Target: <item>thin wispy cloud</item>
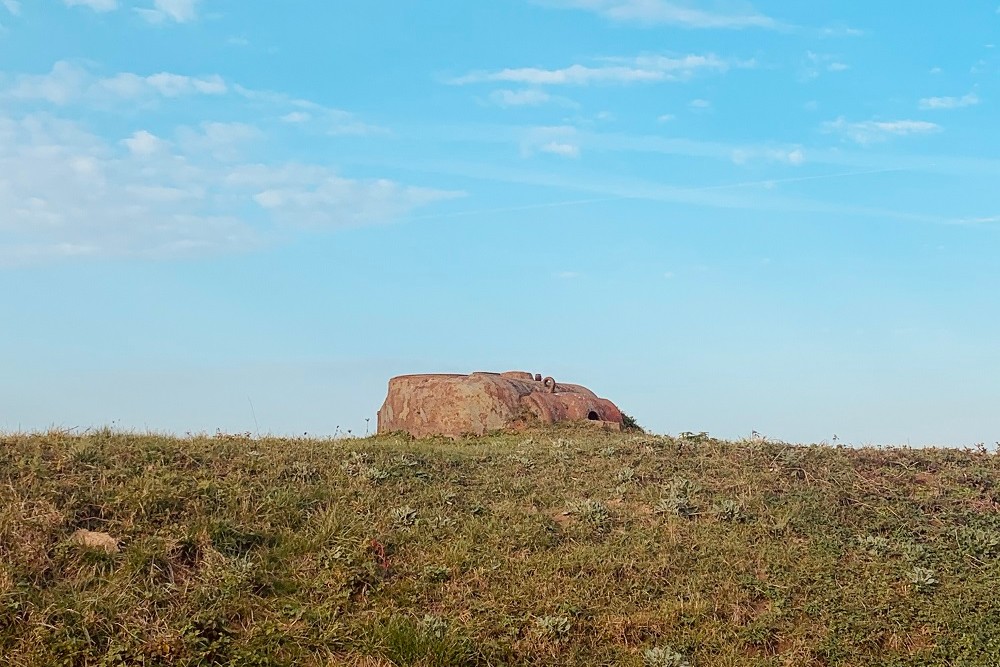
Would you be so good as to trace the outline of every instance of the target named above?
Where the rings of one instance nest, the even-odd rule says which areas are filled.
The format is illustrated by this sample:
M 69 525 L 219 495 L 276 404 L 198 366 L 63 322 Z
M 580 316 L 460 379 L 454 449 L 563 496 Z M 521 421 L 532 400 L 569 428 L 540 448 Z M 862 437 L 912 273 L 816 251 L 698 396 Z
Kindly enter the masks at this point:
M 981 102 L 979 96 L 975 93 L 970 93 L 963 96 L 957 97 L 932 97 L 924 98 L 919 101 L 919 108 L 925 110 L 939 110 L 960 108 L 978 105 Z
M 509 68 L 493 71 L 477 71 L 449 80 L 452 85 L 464 85 L 491 82 L 504 82 L 540 86 L 584 86 L 594 84 L 619 84 L 686 81 L 701 73 L 722 73 L 734 68 L 751 68 L 756 66 L 755 61 L 737 61 L 724 59 L 714 54 L 698 55 L 677 56 L 645 55 L 629 58 L 606 58 L 593 65 L 574 64 L 566 67 L 553 69 L 535 67 Z
M 565 125 L 561 126 L 543 126 L 528 128 L 522 132 L 520 143 L 522 157 L 530 157 L 539 153 L 553 155 L 564 158 L 579 158 L 581 154 L 579 131 L 573 126 Z
M 886 141 L 891 138 L 915 135 L 924 135 L 936 133 L 941 131 L 941 126 L 931 122 L 915 120 L 870 121 L 849 122 L 843 116 L 835 120 L 825 123 L 822 127 L 823 131 L 840 135 L 861 145 L 867 145 Z
M 689 3 L 674 2 L 666 0 L 539 0 L 539 4 L 552 7 L 590 11 L 616 22 L 631 23 L 650 26 L 671 25 L 696 29 L 743 29 L 750 28 L 779 29 L 787 27 L 776 19 L 750 9 L 742 11 L 732 11 L 701 9 L 693 6 Z
M 158 24 L 167 22 L 184 23 L 194 21 L 198 16 L 198 5 L 201 0 L 153 0 L 153 8 L 137 8 L 135 11 L 146 20 L 151 23 Z
M 505 107 L 532 106 L 539 106 L 553 101 L 553 96 L 543 90 L 533 89 L 514 90 L 504 89 L 500 89 L 490 93 L 489 98 L 490 102 L 498 106 Z
M 312 115 L 306 112 L 299 111 L 295 111 L 284 115 L 280 118 L 283 122 L 297 124 L 309 122 L 312 118 Z
M 807 51 L 803 57 L 799 70 L 799 78 L 804 81 L 811 81 L 818 78 L 825 72 L 837 73 L 850 69 L 849 65 L 841 61 L 838 56 L 832 54 L 820 53 L 812 51 Z
M 952 224 L 973 226 L 978 225 L 985 225 L 1000 224 L 1000 215 L 996 215 L 994 216 L 971 217 L 967 218 L 957 218 L 951 221 Z
M 21 10 L 21 6 L 19 0 L 0 0 L 0 4 L 11 14 L 15 16 L 20 15 Z
M 266 140 L 264 132 L 254 125 L 241 122 L 219 122 L 205 121 L 196 127 L 184 126 L 177 129 L 178 144 L 185 154 L 209 154 L 215 160 L 221 163 L 238 161 L 246 156 L 246 147 Z
M 277 108 L 281 110 L 280 121 L 287 124 L 297 125 L 316 133 L 331 136 L 351 136 L 384 135 L 391 134 L 387 128 L 364 121 L 355 114 L 344 110 L 330 107 L 311 101 L 272 91 L 254 90 L 237 84 L 232 87 L 233 92 L 248 102 L 269 112 Z
M 734 164 L 742 165 L 754 162 L 772 162 L 783 163 L 794 166 L 802 166 L 806 160 L 806 154 L 803 148 L 796 147 L 791 149 L 779 148 L 737 148 L 733 150 L 731 159 Z
M 78 6 L 87 8 L 100 13 L 109 12 L 118 9 L 118 0 L 64 0 L 65 4 L 70 7 Z
M 59 106 L 79 102 L 98 104 L 122 100 L 134 101 L 157 97 L 169 98 L 193 95 L 223 95 L 229 90 L 224 79 L 218 75 L 202 76 L 192 76 L 163 72 L 145 76 L 132 73 L 121 73 L 108 77 L 98 77 L 82 66 L 66 61 L 61 61 L 54 64 L 49 73 L 38 75 L 19 75 L 14 78 L 14 85 L 0 92 L 0 98 L 23 100 L 42 100 Z
M 140 104 L 146 107 L 173 99 L 198 96 L 214 98 L 236 95 L 270 113 L 274 113 L 284 123 L 300 125 L 330 136 L 354 136 L 388 134 L 386 128 L 366 122 L 350 112 L 325 106 L 306 100 L 268 91 L 258 91 L 228 82 L 218 74 L 194 76 L 169 72 L 160 72 L 148 75 L 124 72 L 108 76 L 98 76 L 84 66 L 69 61 L 59 61 L 45 74 L 24 74 L 11 77 L 9 86 L 0 89 L 0 98 L 25 103 L 43 102 L 57 106 L 81 105 L 95 109 L 111 109 Z
M 818 32 L 820 37 L 829 38 L 854 37 L 860 37 L 866 34 L 864 30 L 841 24 L 821 28 Z
M 574 144 L 554 141 L 552 141 L 542 145 L 537 149 L 541 152 L 557 155 L 562 157 L 575 158 L 580 157 L 580 147 Z

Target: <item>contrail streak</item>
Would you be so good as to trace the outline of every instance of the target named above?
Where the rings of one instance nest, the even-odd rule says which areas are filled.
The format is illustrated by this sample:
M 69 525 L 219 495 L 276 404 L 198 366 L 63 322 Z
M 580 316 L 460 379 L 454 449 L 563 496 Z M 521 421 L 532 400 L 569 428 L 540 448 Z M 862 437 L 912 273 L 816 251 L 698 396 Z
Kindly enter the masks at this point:
M 550 208 L 629 200 L 656 199 L 647 195 L 617 195 L 604 197 L 556 201 L 504 207 L 412 216 L 407 216 L 404 220 L 417 220 L 449 218 Z M 671 190 L 676 193 L 697 192 L 774 185 L 889 173 L 907 171 L 899 168 L 844 172 L 839 173 L 753 181 L 692 187 L 678 187 Z

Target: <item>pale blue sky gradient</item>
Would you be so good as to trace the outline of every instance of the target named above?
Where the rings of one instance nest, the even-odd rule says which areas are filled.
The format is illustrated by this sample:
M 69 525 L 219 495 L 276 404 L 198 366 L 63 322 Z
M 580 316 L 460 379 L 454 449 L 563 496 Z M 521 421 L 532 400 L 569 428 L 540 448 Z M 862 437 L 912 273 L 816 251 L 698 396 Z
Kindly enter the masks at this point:
M 229 0 L 0 0 L 0 419 L 0 430 L 104 425 L 178 432 L 215 430 L 324 435 L 372 427 L 389 376 L 402 373 L 522 369 L 588 385 L 658 432 L 703 431 L 729 438 L 757 432 L 785 440 L 965 445 L 1000 440 L 1000 114 L 1000 9 L 995 0 L 956 3 L 631 0 L 256 2 Z

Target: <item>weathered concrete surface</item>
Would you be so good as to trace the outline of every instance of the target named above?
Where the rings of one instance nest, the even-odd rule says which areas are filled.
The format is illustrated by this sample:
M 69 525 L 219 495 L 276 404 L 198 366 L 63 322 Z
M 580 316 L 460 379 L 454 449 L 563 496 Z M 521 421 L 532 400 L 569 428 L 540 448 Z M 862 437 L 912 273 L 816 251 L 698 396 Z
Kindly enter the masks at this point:
M 482 435 L 490 431 L 515 430 L 534 424 L 547 424 L 569 421 L 589 422 L 618 430 L 622 424 L 622 414 L 612 402 L 598 397 L 586 387 L 562 383 L 525 372 L 512 371 L 505 373 L 474 373 L 470 375 L 406 375 L 390 379 L 387 398 L 378 413 L 378 433 L 405 431 L 417 437 L 436 435 L 458 437 L 467 434 Z

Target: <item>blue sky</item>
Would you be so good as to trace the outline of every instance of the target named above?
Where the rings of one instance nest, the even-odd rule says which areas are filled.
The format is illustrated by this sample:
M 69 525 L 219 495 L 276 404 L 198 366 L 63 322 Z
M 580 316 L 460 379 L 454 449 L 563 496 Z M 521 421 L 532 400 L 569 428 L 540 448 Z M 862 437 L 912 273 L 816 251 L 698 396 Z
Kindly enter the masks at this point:
M 179 432 L 216 430 L 322 434 L 371 428 L 389 376 L 399 373 L 523 369 L 586 384 L 658 432 L 705 431 L 727 438 L 759 433 L 788 440 L 963 445 L 1000 440 L 1000 307 L 1000 115 L 1000 9 L 995 0 L 955 3 L 590 0 L 251 2 L 232 0 L 0 0 L 0 430 L 104 425 Z

